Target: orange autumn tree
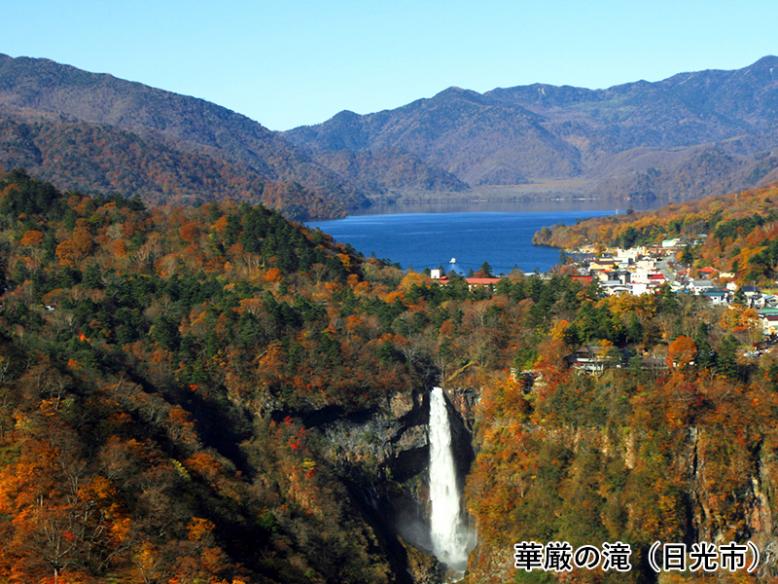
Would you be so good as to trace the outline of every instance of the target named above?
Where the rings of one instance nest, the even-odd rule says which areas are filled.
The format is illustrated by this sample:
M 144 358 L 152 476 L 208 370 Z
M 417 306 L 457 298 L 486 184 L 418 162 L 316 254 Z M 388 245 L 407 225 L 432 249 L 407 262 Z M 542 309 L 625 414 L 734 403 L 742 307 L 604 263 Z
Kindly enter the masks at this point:
M 672 341 L 668 347 L 666 362 L 669 367 L 682 370 L 688 367 L 694 360 L 697 352 L 697 348 L 693 340 L 689 337 L 682 335 Z
M 179 234 L 182 240 L 187 243 L 194 243 L 199 236 L 200 228 L 198 224 L 194 222 L 188 222 L 179 228 Z
M 37 246 L 42 242 L 44 238 L 44 234 L 38 230 L 33 229 L 25 232 L 20 241 L 20 245 L 27 247 Z

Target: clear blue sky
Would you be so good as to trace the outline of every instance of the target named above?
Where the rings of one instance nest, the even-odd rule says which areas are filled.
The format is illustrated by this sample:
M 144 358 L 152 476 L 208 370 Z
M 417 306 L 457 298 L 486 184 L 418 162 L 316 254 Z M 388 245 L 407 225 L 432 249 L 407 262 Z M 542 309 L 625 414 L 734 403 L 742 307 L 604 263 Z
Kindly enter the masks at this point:
M 92 0 L 4 0 L 0 51 L 15 56 L 47 57 L 92 71 L 99 71 L 173 91 L 201 97 L 238 111 L 276 130 L 322 121 L 343 109 L 365 113 L 398 106 L 453 85 L 479 90 L 537 82 L 599 87 L 640 79 L 655 80 L 683 71 L 711 68 L 740 68 L 767 54 L 778 54 L 778 1 L 774 0 L 589 0 L 435 0 L 276 0 L 202 2 L 195 0 Z

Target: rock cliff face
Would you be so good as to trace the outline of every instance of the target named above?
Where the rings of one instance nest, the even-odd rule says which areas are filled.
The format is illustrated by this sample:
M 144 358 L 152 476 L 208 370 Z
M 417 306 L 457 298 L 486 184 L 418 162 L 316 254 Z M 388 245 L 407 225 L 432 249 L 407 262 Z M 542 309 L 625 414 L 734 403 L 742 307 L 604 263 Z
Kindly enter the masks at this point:
M 745 521 L 745 535 L 761 549 L 762 558 L 758 575 L 771 580 L 778 575 L 778 561 L 775 544 L 775 526 L 771 503 L 776 497 L 774 478 L 778 469 L 773 454 L 760 443 L 742 470 L 746 477 L 743 487 L 736 495 L 738 505 Z M 705 432 L 692 425 L 689 429 L 686 444 L 690 484 L 690 506 L 688 535 L 699 541 L 728 541 L 732 536 L 730 527 L 725 520 L 710 508 L 712 482 L 717 480 L 707 467 L 706 460 L 712 450 L 721 447 Z
M 449 409 L 449 416 L 452 432 L 452 444 L 461 490 L 464 490 L 464 479 L 469 471 L 475 457 L 473 434 L 473 429 L 475 421 L 475 408 L 478 398 L 478 391 L 472 388 L 453 388 L 445 390 L 448 401 Z
M 652 529 L 652 537 L 665 541 L 722 543 L 749 540 L 757 546 L 761 555 L 756 581 L 773 582 L 778 575 L 778 557 L 776 553 L 775 488 L 778 469 L 772 437 L 757 442 L 747 452 L 727 462 L 728 469 L 722 469 L 721 452 L 732 448 L 732 444 L 725 444 L 717 430 L 694 423 L 682 430 L 674 444 L 674 459 L 666 468 L 667 476 L 673 475 L 676 501 L 664 511 L 675 515 L 663 525 Z M 614 469 L 623 469 L 625 477 L 637 477 L 645 465 L 646 445 L 651 439 L 645 432 L 631 427 L 624 427 L 618 432 L 602 429 L 562 426 L 541 428 L 528 424 L 529 433 L 543 433 L 542 442 L 529 447 L 545 453 L 562 452 L 563 448 L 569 448 L 568 456 L 575 459 L 587 450 Z M 525 538 L 521 530 L 543 520 L 539 515 L 522 516 L 522 521 L 507 521 L 498 535 L 485 536 L 471 554 L 470 577 L 473 582 L 503 582 L 515 576 L 509 540 Z M 647 564 L 641 560 L 636 566 L 630 582 L 655 582 L 657 577 Z M 522 499 L 537 505 L 539 492 L 532 493 L 534 485 L 526 483 L 515 495 L 515 503 Z M 602 520 L 614 504 L 614 495 L 606 493 L 594 521 Z M 578 502 L 599 493 L 595 479 L 578 490 Z M 642 494 L 650 493 L 657 487 L 640 476 L 635 489 Z M 650 543 L 633 541 L 635 558 L 644 558 Z M 569 496 L 564 489 L 546 482 L 542 489 L 562 497 Z M 619 528 L 635 537 L 640 526 Z M 560 498 L 556 509 L 562 509 L 566 501 Z M 627 520 L 627 514 L 641 509 L 629 508 L 623 517 Z M 597 470 L 590 466 L 590 478 Z M 654 536 L 665 529 L 666 536 Z M 531 449 L 522 452 L 531 455 Z
M 385 558 L 391 570 L 391 581 L 413 583 L 439 582 L 446 570 L 432 555 L 429 534 L 429 487 L 428 482 L 429 448 L 428 426 L 429 418 L 429 390 L 418 389 L 410 393 L 397 393 L 388 398 L 382 405 L 368 410 L 346 414 L 325 409 L 307 413 L 300 416 L 310 431 L 317 435 L 318 453 L 347 487 L 351 500 L 351 506 L 376 535 L 376 556 Z M 473 408 L 477 393 L 470 389 L 452 389 L 446 391 L 458 474 L 462 483 L 474 457 L 472 441 Z M 274 412 L 275 417 L 285 416 L 290 412 Z
M 429 396 L 427 391 L 420 389 L 409 393 L 395 393 L 382 404 L 367 410 L 348 413 L 326 408 L 297 415 L 312 434 L 317 436 L 317 452 L 321 460 L 332 468 L 335 474 L 347 488 L 350 500 L 347 506 L 375 536 L 375 549 L 371 550 L 377 562 L 386 562 L 389 582 L 420 583 L 438 581 L 444 570 L 431 553 L 428 525 L 426 472 L 429 456 L 427 426 L 429 418 Z M 296 413 L 278 410 L 271 413 L 277 418 Z

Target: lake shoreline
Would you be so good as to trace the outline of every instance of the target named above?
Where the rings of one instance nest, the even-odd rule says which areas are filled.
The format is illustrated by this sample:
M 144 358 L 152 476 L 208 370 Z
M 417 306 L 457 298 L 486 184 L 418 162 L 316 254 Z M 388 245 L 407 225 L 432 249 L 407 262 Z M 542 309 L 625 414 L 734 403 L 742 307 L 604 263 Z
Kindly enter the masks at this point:
M 545 272 L 559 264 L 561 249 L 534 245 L 532 241 L 535 232 L 545 226 L 574 223 L 588 218 L 618 214 L 618 209 L 569 211 L 556 210 L 488 211 L 449 212 L 432 213 L 424 212 L 351 215 L 342 219 L 306 222 L 309 227 L 318 228 L 334 237 L 337 241 L 349 244 L 366 256 L 374 256 L 399 264 L 402 268 L 422 271 L 426 269 L 454 267 L 463 274 L 478 270 L 487 261 L 495 274 L 507 274 L 516 269 L 526 272 Z

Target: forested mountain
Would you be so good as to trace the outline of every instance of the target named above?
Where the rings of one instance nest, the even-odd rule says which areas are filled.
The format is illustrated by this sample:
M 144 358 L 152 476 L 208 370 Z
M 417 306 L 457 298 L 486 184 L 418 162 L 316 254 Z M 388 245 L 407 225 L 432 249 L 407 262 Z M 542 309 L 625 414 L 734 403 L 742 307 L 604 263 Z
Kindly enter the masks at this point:
M 344 415 L 380 404 L 393 392 L 410 396 L 417 369 L 399 359 L 394 336 L 352 329 L 348 346 L 327 325 L 331 308 L 355 301 L 352 291 L 365 267 L 361 258 L 317 233 L 305 231 L 265 208 L 226 203 L 149 211 L 136 200 L 65 195 L 18 172 L 0 180 L 0 287 L 0 571 L 0 581 L 36 582 L 288 582 L 333 581 L 338 573 L 349 582 L 389 579 L 387 544 L 379 540 L 335 467 L 311 451 L 324 447 L 320 433 L 309 434 L 302 416 L 329 405 Z
M 655 211 L 648 211 L 587 220 L 574 225 L 541 229 L 534 237 L 535 243 L 571 249 L 586 245 L 599 244 L 629 248 L 638 245 L 656 245 L 665 239 L 682 238 L 689 243 L 684 253 L 689 261 L 695 261 L 702 266 L 712 266 L 721 271 L 732 272 L 740 282 L 772 285 L 778 278 L 778 186 L 772 186 L 705 198 L 681 204 L 671 204 Z
M 471 289 L 453 274 L 447 286 L 360 255 L 263 207 L 228 201 L 185 207 L 165 206 L 148 209 L 135 199 L 65 194 L 18 171 L 0 178 L 0 539 L 0 581 L 76 583 L 440 582 L 443 571 L 425 541 L 428 390 L 436 382 L 448 393 L 461 473 L 468 470 L 466 499 L 479 537 L 469 563 L 469 582 L 507 581 L 526 577 L 513 568 L 513 543 L 526 539 L 580 543 L 622 540 L 633 544 L 633 572 L 594 574 L 602 582 L 644 582 L 652 578 L 644 556 L 652 541 L 753 540 L 764 550 L 775 538 L 778 368 L 775 352 L 745 356 L 759 330 L 752 309 L 715 307 L 700 298 L 670 294 L 607 298 L 559 272 L 545 278 L 513 274 L 494 288 Z M 595 376 L 570 368 L 568 355 L 592 346 L 615 366 Z M 778 573 L 768 556 L 759 571 L 764 582 Z
M 179 95 L 102 74 L 91 73 L 45 59 L 13 58 L 0 54 L 0 121 L 3 127 L 0 161 L 7 169 L 22 160 L 26 168 L 64 188 L 82 188 L 99 191 L 107 187 L 122 194 L 136 194 L 154 202 L 179 197 L 209 199 L 231 196 L 264 201 L 295 216 L 336 216 L 368 204 L 362 194 L 339 175 L 311 160 L 282 136 L 241 115 L 201 99 Z
M 261 201 L 297 218 L 336 216 L 408 194 L 419 200 L 441 199 L 440 193 L 461 193 L 497 185 L 510 187 L 513 194 L 538 198 L 553 196 L 599 198 L 627 201 L 683 200 L 769 182 L 778 178 L 778 57 L 767 57 L 742 70 L 683 73 L 653 84 L 644 81 L 598 90 L 540 85 L 496 89 L 482 94 L 454 87 L 396 109 L 365 115 L 344 111 L 322 124 L 279 133 L 215 104 L 41 59 L 0 57 L 0 166 L 22 166 L 62 188 L 138 195 L 152 202 L 206 200 L 228 197 Z M 480 190 L 477 200 L 488 200 L 495 192 Z M 60 152 L 68 144 L 67 157 Z
M 344 214 L 350 209 L 347 200 L 304 187 L 299 182 L 270 180 L 246 164 L 230 162 L 205 152 L 182 150 L 165 141 L 150 135 L 143 136 L 110 126 L 92 124 L 50 116 L 7 114 L 0 111 L 0 168 L 29 168 L 40 178 L 52 181 L 64 189 L 103 193 L 119 193 L 155 204 L 171 203 L 190 204 L 227 198 L 262 203 L 282 211 L 285 215 L 299 218 L 336 216 Z
M 778 167 L 778 159 L 771 153 L 778 145 L 778 57 L 766 57 L 746 68 L 733 71 L 713 70 L 680 74 L 656 83 L 641 81 L 599 90 L 539 84 L 494 90 L 482 93 L 452 87 L 428 99 L 421 99 L 399 108 L 361 116 L 346 111 L 321 124 L 291 130 L 285 135 L 327 165 L 327 157 L 337 152 L 364 153 L 389 150 L 415 156 L 432 167 L 449 173 L 470 185 L 520 185 L 528 180 L 540 183 L 574 178 L 564 187 L 600 197 L 647 199 L 685 199 L 757 184 Z

